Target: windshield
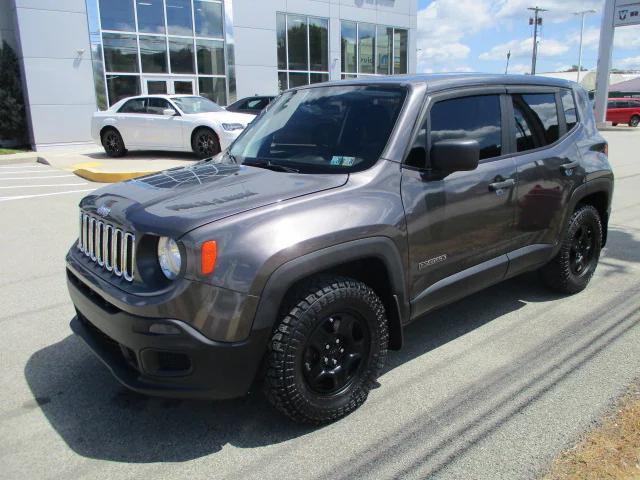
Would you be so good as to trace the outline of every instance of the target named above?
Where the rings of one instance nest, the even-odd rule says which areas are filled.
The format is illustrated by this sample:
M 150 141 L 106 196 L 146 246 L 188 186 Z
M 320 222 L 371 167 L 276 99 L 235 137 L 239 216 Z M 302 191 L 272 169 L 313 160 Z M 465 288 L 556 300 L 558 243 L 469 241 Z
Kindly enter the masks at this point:
M 172 100 L 176 103 L 183 113 L 188 114 L 207 113 L 224 111 L 224 109 L 212 101 L 206 98 L 197 96 L 191 97 L 173 97 Z
M 317 87 L 286 92 L 259 117 L 231 147 L 230 155 L 241 163 L 272 168 L 281 166 L 283 171 L 297 171 L 301 173 L 341 173 L 359 171 L 369 168 L 377 161 L 386 145 L 404 102 L 406 90 L 400 87 L 374 86 L 332 86 L 328 87 Z

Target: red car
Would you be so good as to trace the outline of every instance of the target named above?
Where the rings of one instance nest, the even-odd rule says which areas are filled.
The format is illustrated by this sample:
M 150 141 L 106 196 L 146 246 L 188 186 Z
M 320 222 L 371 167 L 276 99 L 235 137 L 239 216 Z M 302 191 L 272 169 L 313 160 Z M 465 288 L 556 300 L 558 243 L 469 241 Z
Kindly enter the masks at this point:
M 606 120 L 612 122 L 613 126 L 615 126 L 620 123 L 625 123 L 632 127 L 637 127 L 640 123 L 640 99 L 628 98 L 609 98 L 608 101 Z

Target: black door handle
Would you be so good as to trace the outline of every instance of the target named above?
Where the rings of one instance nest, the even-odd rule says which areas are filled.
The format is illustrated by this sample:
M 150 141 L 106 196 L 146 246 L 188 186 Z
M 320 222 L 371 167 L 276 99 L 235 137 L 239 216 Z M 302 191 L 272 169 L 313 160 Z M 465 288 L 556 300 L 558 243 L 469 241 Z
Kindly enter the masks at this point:
M 513 187 L 516 183 L 514 179 L 509 179 L 501 181 L 500 181 L 489 184 L 489 190 L 492 191 L 496 191 L 505 189 Z
M 571 162 L 565 163 L 559 166 L 564 171 L 566 171 L 575 168 L 579 166 L 579 162 L 577 161 L 573 161 Z

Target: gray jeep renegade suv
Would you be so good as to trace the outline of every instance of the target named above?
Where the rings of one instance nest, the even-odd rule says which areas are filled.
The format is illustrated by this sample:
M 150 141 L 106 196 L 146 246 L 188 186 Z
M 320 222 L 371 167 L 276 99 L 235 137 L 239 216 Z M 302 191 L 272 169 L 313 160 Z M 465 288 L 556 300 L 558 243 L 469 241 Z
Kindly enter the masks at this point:
M 607 144 L 597 131 L 586 92 L 576 84 L 547 78 L 494 75 L 430 75 L 380 78 L 321 84 L 286 91 L 244 131 L 227 152 L 189 167 L 174 169 L 98 189 L 80 202 L 80 236 L 67 255 L 68 288 L 78 313 L 70 325 L 126 387 L 147 394 L 187 398 L 230 398 L 244 395 L 258 378 L 274 406 L 298 422 L 323 423 L 345 416 L 363 403 L 385 364 L 387 350 L 403 347 L 403 326 L 436 308 L 522 272 L 539 270 L 544 281 L 559 292 L 576 293 L 588 286 L 606 238 L 614 178 L 607 157 Z

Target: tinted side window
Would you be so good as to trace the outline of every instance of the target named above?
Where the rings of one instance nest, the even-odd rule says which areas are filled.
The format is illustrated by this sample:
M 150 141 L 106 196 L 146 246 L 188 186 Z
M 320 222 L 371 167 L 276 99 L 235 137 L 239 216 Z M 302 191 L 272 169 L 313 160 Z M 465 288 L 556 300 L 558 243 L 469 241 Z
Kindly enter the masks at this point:
M 517 147 L 518 152 L 524 151 L 549 145 L 559 139 L 559 126 L 555 96 L 553 93 L 543 93 L 539 94 L 513 94 L 512 99 L 514 110 L 514 117 L 516 133 Z
M 502 136 L 500 99 L 499 95 L 484 95 L 482 96 L 472 96 L 440 101 L 432 107 L 430 116 L 431 122 L 431 146 L 440 140 L 455 139 L 470 139 L 477 140 L 480 145 L 480 160 L 500 156 L 502 152 Z
M 575 103 L 573 95 L 571 91 L 567 89 L 561 89 L 561 96 L 562 104 L 564 111 L 566 121 L 567 131 L 571 130 L 577 123 L 577 112 Z
M 119 113 L 146 113 L 146 109 L 145 105 L 146 99 L 142 98 L 134 99 L 128 101 L 120 108 Z
M 164 109 L 170 109 L 175 110 L 169 103 L 167 100 L 159 98 L 149 98 L 148 101 L 147 112 L 150 114 L 162 115 Z

